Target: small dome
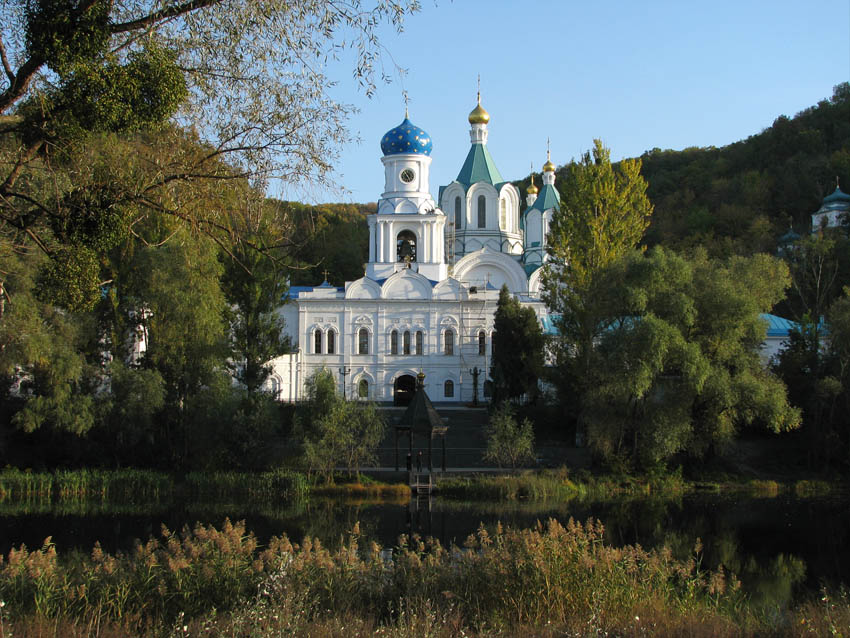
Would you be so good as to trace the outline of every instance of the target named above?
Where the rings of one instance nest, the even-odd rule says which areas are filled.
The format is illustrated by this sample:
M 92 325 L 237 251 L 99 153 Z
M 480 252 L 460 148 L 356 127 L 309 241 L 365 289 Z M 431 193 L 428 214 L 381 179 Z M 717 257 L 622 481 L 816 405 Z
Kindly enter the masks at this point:
M 850 203 L 850 196 L 842 191 L 840 187 L 836 187 L 836 190 L 831 194 L 824 198 L 823 203 L 827 204 L 835 202 L 846 202 Z
M 549 158 L 543 166 L 543 172 L 554 172 L 556 168 L 557 167 L 553 164 Z
M 534 184 L 532 176 L 532 181 L 527 190 L 528 195 L 529 194 L 535 194 L 535 195 L 539 192 L 538 187 Z
M 406 116 L 402 123 L 385 134 L 381 141 L 381 149 L 384 156 L 389 155 L 411 153 L 426 155 L 430 156 L 432 149 L 432 142 L 430 136 L 422 129 L 412 124 Z
M 490 119 L 489 113 L 482 107 L 479 100 L 477 106 L 471 111 L 469 115 L 468 120 L 470 124 L 487 124 Z

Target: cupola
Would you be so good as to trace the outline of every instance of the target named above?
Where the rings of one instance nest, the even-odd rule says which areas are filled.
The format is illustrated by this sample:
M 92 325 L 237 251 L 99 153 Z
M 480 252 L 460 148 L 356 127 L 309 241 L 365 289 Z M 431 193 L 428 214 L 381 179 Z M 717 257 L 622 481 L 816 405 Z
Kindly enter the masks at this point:
M 419 127 L 411 123 L 406 114 L 401 124 L 388 131 L 381 139 L 381 149 L 384 156 L 410 153 L 430 156 L 432 149 L 432 142 L 429 134 Z

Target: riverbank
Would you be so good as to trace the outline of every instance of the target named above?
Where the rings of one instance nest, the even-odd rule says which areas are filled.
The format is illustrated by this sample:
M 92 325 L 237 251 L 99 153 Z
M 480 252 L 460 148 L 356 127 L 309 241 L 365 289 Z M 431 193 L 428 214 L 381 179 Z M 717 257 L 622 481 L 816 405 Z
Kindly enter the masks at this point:
M 112 502 L 126 505 L 169 502 L 174 500 L 291 501 L 314 497 L 403 500 L 411 496 L 406 473 L 369 471 L 357 476 L 340 475 L 334 483 L 315 482 L 302 473 L 286 470 L 258 473 L 224 472 L 177 475 L 147 470 L 74 470 L 37 473 L 7 468 L 0 472 L 0 504 L 25 503 Z M 756 479 L 726 474 L 707 478 L 687 479 L 678 471 L 655 475 L 594 474 L 586 470 L 574 472 L 562 468 L 550 470 L 435 472 L 435 492 L 445 499 L 502 501 L 517 500 L 562 501 L 577 499 L 599 500 L 630 495 L 672 497 L 695 492 L 721 493 L 726 492 L 769 497 L 788 494 L 803 498 L 850 491 L 847 481 L 814 479 Z
M 850 602 L 845 592 L 828 593 L 790 609 L 759 609 L 751 607 L 735 579 L 721 570 L 704 570 L 699 543 L 687 560 L 676 560 L 665 548 L 650 551 L 631 545 L 615 548 L 605 542 L 600 524 L 550 521 L 531 528 L 478 530 L 460 548 L 413 536 L 404 538 L 391 549 L 362 536 L 356 523 L 339 548 L 331 551 L 310 537 L 295 545 L 286 536 L 274 537 L 262 548 L 244 524 L 227 522 L 219 528 L 201 525 L 178 534 L 167 530 L 128 553 L 108 554 L 96 546 L 90 554 L 59 554 L 49 542 L 36 551 L 16 550 L 0 565 L 0 598 L 3 602 L 0 635 L 135 636 L 370 636 L 557 636 L 615 635 L 620 636 L 783 636 L 830 635 L 850 629 Z

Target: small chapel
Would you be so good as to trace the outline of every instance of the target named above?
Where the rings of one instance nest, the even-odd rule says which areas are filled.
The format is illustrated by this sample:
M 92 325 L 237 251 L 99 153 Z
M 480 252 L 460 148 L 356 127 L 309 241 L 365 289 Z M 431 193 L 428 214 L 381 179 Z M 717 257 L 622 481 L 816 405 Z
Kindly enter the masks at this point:
M 437 202 L 431 194 L 429 175 L 433 142 L 429 134 L 406 117 L 382 137 L 380 144 L 385 183 L 375 214 L 369 215 L 369 255 L 364 276 L 339 288 L 324 281 L 320 285 L 292 287 L 280 313 L 296 351 L 275 359 L 268 389 L 284 402 L 303 399 L 306 380 L 323 367 L 338 377 L 340 392 L 352 399 L 408 404 L 417 386 L 417 376 L 423 372 L 426 392 L 434 403 L 471 402 L 474 396 L 485 396 L 492 352 L 493 320 L 502 284 L 523 304 L 532 307 L 545 327 L 549 324 L 546 308 L 540 298 L 540 274 L 546 258 L 546 237 L 553 213 L 561 201 L 555 185 L 555 167 L 547 151 L 541 187 L 530 184 L 523 211 L 518 189 L 502 177 L 487 146 L 490 115 L 481 105 L 480 92 L 477 104 L 469 115 L 470 149 L 454 181 L 439 188 Z

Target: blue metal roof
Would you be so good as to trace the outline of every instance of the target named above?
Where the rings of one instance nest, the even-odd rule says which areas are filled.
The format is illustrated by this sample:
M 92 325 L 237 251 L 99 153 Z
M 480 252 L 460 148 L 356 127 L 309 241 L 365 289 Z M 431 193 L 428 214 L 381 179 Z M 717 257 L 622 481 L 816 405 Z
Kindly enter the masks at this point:
M 554 185 L 546 184 L 541 188 L 538 196 L 534 202 L 525 212 L 526 214 L 531 210 L 538 210 L 542 212 L 553 208 L 558 209 L 560 205 L 560 196 Z
M 381 141 L 381 148 L 383 155 L 387 155 L 411 153 L 426 155 L 430 156 L 432 149 L 432 141 L 429 135 L 422 129 L 412 124 L 406 116 L 402 123 L 385 134 Z
M 760 318 L 768 322 L 767 337 L 781 337 L 788 336 L 791 329 L 799 329 L 799 324 L 793 321 L 771 314 L 761 313 Z

